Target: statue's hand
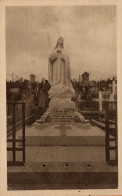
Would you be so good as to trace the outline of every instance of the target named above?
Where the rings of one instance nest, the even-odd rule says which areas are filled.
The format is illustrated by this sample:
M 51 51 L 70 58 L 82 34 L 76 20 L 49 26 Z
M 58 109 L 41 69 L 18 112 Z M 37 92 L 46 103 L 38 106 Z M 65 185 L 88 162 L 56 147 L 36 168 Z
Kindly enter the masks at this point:
M 57 48 L 57 52 L 62 53 L 62 50 L 58 49 Z
M 58 57 L 56 52 L 52 53 L 49 57 L 49 61 L 51 61 L 51 62 L 57 59 Z
M 59 58 L 64 61 L 65 61 L 65 58 L 63 57 Z
M 49 57 L 49 61 L 52 62 L 58 58 L 57 56 L 53 57 Z

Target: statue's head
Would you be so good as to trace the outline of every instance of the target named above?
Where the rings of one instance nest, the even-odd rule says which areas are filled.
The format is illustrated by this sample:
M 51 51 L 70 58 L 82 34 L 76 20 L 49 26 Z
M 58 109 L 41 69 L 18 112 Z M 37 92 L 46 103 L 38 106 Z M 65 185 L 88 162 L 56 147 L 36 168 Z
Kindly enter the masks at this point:
M 57 45 L 61 45 L 63 49 L 64 45 L 64 39 L 61 37 L 60 37 L 57 42 L 56 47 L 53 49 L 55 49 L 59 46 Z

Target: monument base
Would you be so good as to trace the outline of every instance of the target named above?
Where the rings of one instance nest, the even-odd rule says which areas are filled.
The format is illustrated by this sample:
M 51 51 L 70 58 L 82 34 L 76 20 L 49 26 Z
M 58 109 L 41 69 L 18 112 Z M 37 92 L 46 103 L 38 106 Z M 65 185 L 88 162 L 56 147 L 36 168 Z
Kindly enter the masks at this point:
M 56 84 L 58 85 L 53 85 L 49 91 L 49 96 L 51 99 L 50 103 L 49 104 L 49 108 L 48 108 L 46 113 L 42 116 L 40 120 L 37 120 L 38 123 L 55 123 L 55 122 L 59 123 L 64 122 L 64 123 L 73 122 L 79 122 L 84 123 L 86 122 L 84 117 L 79 113 L 77 112 L 76 103 L 71 100 L 75 93 L 73 87 L 72 89 L 72 85 L 68 86 L 64 84 Z

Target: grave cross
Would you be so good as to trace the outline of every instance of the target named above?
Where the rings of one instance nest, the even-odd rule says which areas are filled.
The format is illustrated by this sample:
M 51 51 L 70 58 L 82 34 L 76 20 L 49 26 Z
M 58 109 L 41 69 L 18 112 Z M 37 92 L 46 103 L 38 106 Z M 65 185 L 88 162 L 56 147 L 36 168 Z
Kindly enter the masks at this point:
M 56 126 L 55 128 L 60 129 L 61 135 L 62 136 L 66 136 L 66 129 L 71 129 L 71 126 L 67 126 L 64 124 L 60 124 L 60 126 Z

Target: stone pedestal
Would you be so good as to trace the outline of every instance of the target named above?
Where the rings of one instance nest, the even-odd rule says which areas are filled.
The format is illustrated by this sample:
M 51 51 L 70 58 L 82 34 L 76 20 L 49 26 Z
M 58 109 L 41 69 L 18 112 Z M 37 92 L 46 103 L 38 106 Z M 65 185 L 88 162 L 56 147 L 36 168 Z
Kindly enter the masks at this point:
M 42 116 L 40 120 L 36 121 L 39 123 L 47 122 L 49 123 L 54 122 L 60 123 L 77 122 L 85 123 L 85 119 L 81 114 L 77 112 L 76 103 L 71 100 L 74 95 L 74 89 L 70 86 L 59 84 L 52 86 L 49 92 L 49 96 L 51 99 L 50 104 L 49 102 L 49 107 L 46 113 Z
M 67 85 L 58 84 L 52 86 L 49 92 L 49 96 L 51 99 L 50 103 L 49 104 L 49 108 L 48 108 L 46 113 L 42 116 L 40 120 L 37 120 L 38 123 L 45 123 L 43 122 L 52 123 L 56 123 L 54 122 L 61 123 L 78 122 L 85 123 L 85 119 L 81 114 L 77 112 L 76 103 L 71 100 L 74 95 L 74 90 L 72 87 L 72 85 L 67 86 Z
M 72 113 L 76 111 L 76 106 L 74 102 L 72 101 L 71 100 L 71 99 L 74 95 L 74 88 L 73 90 L 72 86 L 63 85 L 61 84 L 56 84 L 58 85 L 53 85 L 50 90 L 49 92 L 49 96 L 51 99 L 50 104 L 49 102 L 49 107 L 48 111 L 51 113 L 57 113 L 57 111 L 62 111 L 67 110 L 71 112 L 72 110 Z

